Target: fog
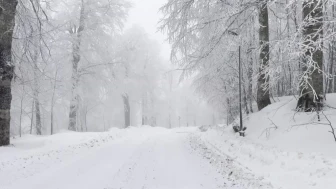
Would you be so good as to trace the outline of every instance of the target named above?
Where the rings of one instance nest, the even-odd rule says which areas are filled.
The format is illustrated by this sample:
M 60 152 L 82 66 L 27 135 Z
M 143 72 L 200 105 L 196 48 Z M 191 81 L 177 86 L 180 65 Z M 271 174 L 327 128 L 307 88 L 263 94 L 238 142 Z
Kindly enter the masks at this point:
M 196 126 L 213 124 L 220 120 L 215 110 L 197 93 L 191 83 L 192 76 L 181 79 L 182 70 L 170 60 L 171 47 L 166 33 L 159 28 L 161 16 L 159 9 L 164 5 L 165 1 L 134 0 L 129 2 L 124 0 L 102 0 L 94 1 L 55 0 L 32 3 L 21 1 L 18 5 L 13 45 L 15 69 L 15 76 L 12 89 L 13 98 L 11 112 L 11 135 L 26 134 L 53 134 L 65 129 L 80 131 L 105 131 L 113 127 L 124 128 L 130 126 L 148 125 L 171 128 L 186 126 Z

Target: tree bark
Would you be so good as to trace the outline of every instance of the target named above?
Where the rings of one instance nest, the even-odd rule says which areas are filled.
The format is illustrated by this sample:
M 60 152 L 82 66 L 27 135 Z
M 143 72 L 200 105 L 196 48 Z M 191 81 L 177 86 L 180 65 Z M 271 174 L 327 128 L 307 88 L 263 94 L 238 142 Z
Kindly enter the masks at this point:
M 130 117 L 131 119 L 130 112 L 131 112 L 130 107 L 129 98 L 128 94 L 124 94 L 122 95 L 124 106 L 124 114 L 125 124 L 125 128 L 129 127 L 131 124 L 131 122 Z
M 35 122 L 36 129 L 36 133 L 37 135 L 41 135 L 42 133 L 41 114 L 40 109 L 39 93 L 38 84 L 38 75 L 37 75 L 39 71 L 38 70 L 37 59 L 38 61 L 38 50 L 36 46 L 33 48 L 36 48 L 34 54 L 35 52 L 33 59 L 34 68 L 33 72 L 34 76 L 34 89 L 33 96 L 35 104 L 35 112 L 36 124 Z
M 334 44 L 333 40 L 329 46 L 330 59 L 328 67 L 329 67 L 329 77 L 327 77 L 328 93 L 332 93 L 333 91 L 333 77 L 334 73 L 333 71 L 334 67 L 333 69 L 334 53 L 334 46 L 333 42 Z
M 34 105 L 35 103 L 33 98 L 32 102 L 31 115 L 31 121 L 30 130 L 30 134 L 32 134 L 33 130 L 34 115 Z
M 331 43 L 332 48 L 331 50 L 332 56 L 331 54 L 330 71 L 330 75 L 332 78 L 329 82 L 329 93 L 331 93 L 335 92 L 335 75 L 334 77 L 335 73 L 334 66 L 335 54 L 335 50 L 336 46 L 335 39 L 333 39 Z M 332 2 L 332 19 L 335 19 L 335 4 L 336 3 Z M 332 26 L 332 28 L 333 26 L 332 31 L 335 32 L 335 25 L 333 22 Z
M 54 133 L 54 108 L 55 102 L 54 98 L 55 100 L 56 84 L 57 80 L 58 70 L 56 70 L 55 77 L 54 76 L 53 91 L 51 101 L 51 108 L 50 106 L 51 110 L 50 108 L 51 123 L 50 128 L 51 130 L 50 131 L 52 136 Z
M 251 57 L 251 62 L 249 63 L 248 70 L 248 99 L 250 108 L 250 112 L 253 113 L 253 87 L 252 82 L 253 80 L 252 76 L 253 78 L 253 61 Z
M 11 49 L 12 51 L 12 41 L 13 31 L 15 24 L 15 15 L 17 3 L 17 0 L 2 0 L 0 3 L 0 64 L 0 146 L 10 145 L 10 111 L 12 98 L 11 89 L 11 82 L 13 78 L 14 74 L 14 66 L 11 58 L 12 54 Z
M 311 75 L 311 80 L 309 80 L 309 84 L 313 87 L 305 88 L 303 90 L 303 94 L 309 94 L 310 98 L 314 98 L 315 101 L 318 95 L 323 95 L 323 74 L 318 70 L 323 68 L 323 53 L 322 49 L 319 49 L 318 46 L 323 46 L 323 41 L 321 40 L 323 37 L 323 4 L 321 0 L 314 0 L 310 1 L 305 1 L 303 4 L 303 18 L 309 20 L 313 19 L 316 21 L 311 21 L 308 23 L 304 24 L 303 32 L 304 42 L 305 46 L 311 47 L 306 49 L 305 56 L 303 60 L 305 65 L 303 68 L 303 71 L 307 71 L 307 69 L 311 69 L 308 71 L 312 71 Z M 312 59 L 318 69 L 314 69 L 314 66 L 306 67 L 309 63 L 309 59 Z M 314 95 L 313 91 L 314 91 L 316 95 Z M 315 44 L 318 42 L 320 44 Z
M 318 47 L 323 47 L 323 2 L 320 0 L 315 0 L 307 1 L 307 0 L 303 2 L 303 17 L 304 21 L 303 28 L 303 36 L 305 49 L 305 53 L 302 59 L 303 64 L 302 69 L 303 73 L 307 72 L 308 80 L 301 81 L 301 96 L 298 101 L 297 106 L 297 110 L 310 111 L 315 110 L 319 111 L 324 95 L 324 89 L 323 72 L 322 74 L 323 66 L 323 51 Z
M 288 86 L 289 90 L 287 90 L 287 95 L 293 95 L 292 79 L 293 74 L 292 69 L 290 63 L 290 61 L 288 61 L 288 69 L 289 73 L 288 71 L 289 77 L 289 84 Z M 286 9 L 287 19 L 287 36 L 289 40 L 290 38 L 290 9 L 288 8 Z M 288 4 L 288 0 L 286 0 L 286 4 Z
M 24 94 L 24 86 L 23 84 L 22 90 L 22 94 L 20 104 L 20 117 L 19 130 L 19 134 L 21 138 L 22 136 L 22 120 L 23 108 Z
M 246 114 L 249 114 L 250 113 L 249 110 L 247 98 L 246 89 L 244 84 L 243 89 L 243 98 L 245 109 Z
M 73 41 L 72 47 L 73 47 L 72 51 L 73 55 L 72 60 L 72 77 L 71 82 L 72 82 L 70 106 L 69 119 L 69 124 L 68 129 L 74 131 L 76 131 L 78 103 L 77 98 L 78 95 L 77 90 L 79 82 L 78 67 L 81 58 L 80 53 L 80 48 L 82 37 L 82 33 L 85 28 L 85 5 L 84 0 L 81 0 L 80 18 L 79 23 L 79 28 L 73 27 L 70 29 L 70 33 L 75 34 L 75 38 Z
M 227 125 L 231 124 L 234 120 L 232 112 L 231 101 L 231 99 L 229 98 L 226 99 L 227 105 Z
M 148 107 L 147 101 L 148 101 L 146 92 L 145 92 L 142 97 L 142 104 L 141 102 L 142 108 L 142 125 L 148 125 L 148 110 L 147 105 Z
M 261 49 L 260 52 L 260 63 L 258 79 L 257 94 L 257 101 L 258 109 L 260 110 L 271 104 L 269 90 L 267 89 L 269 85 L 269 76 L 265 73 L 268 71 L 269 67 L 269 31 L 268 10 L 267 1 L 263 0 L 259 0 L 259 7 L 258 5 L 259 13 L 259 22 L 260 26 L 259 33 L 259 41 Z

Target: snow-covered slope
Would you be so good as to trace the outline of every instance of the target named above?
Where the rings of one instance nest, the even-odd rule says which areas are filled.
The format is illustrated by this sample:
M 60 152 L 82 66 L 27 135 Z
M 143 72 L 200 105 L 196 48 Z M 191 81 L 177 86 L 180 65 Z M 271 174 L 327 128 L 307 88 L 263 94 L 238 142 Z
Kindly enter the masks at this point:
M 246 118 L 245 125 L 248 129 L 247 134 L 247 138 L 252 139 L 265 145 L 272 146 L 276 146 L 282 149 L 289 151 L 309 153 L 319 153 L 336 158 L 336 143 L 334 138 L 330 131 L 332 131 L 329 121 L 336 128 L 336 94 L 331 94 L 327 96 L 326 106 L 320 114 L 321 121 L 319 121 L 316 113 L 295 112 L 297 100 L 293 97 L 285 97 L 281 98 L 276 102 L 259 112 L 253 114 Z M 334 109 L 330 107 L 335 107 Z
M 330 107 L 336 107 L 336 94 L 327 95 L 327 106 L 320 114 L 321 120 L 319 123 L 316 113 L 295 113 L 296 101 L 295 97 L 285 97 L 278 99 L 278 102 L 274 103 L 261 111 L 250 115 L 244 121 L 247 130 L 245 139 L 233 133 L 232 127 L 218 127 L 210 129 L 206 132 L 199 132 L 200 142 L 212 149 L 216 153 L 229 155 L 235 161 L 249 168 L 254 173 L 271 182 L 276 188 L 301 189 L 315 188 L 316 189 L 331 189 L 335 188 L 334 183 L 336 176 L 336 143 L 333 136 L 329 131 L 332 130 L 329 122 L 336 127 L 336 110 Z

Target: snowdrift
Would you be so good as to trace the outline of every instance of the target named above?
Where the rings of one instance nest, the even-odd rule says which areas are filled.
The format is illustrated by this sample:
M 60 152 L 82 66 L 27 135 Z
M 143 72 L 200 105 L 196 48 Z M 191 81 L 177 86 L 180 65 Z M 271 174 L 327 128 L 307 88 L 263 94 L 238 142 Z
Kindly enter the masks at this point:
M 232 160 L 240 163 L 262 178 L 269 181 L 275 188 L 298 189 L 307 189 L 311 188 L 320 189 L 331 189 L 335 188 L 334 183 L 336 176 L 336 143 L 331 131 L 331 125 L 336 127 L 336 94 L 332 94 L 327 96 L 326 106 L 320 114 L 321 121 L 319 122 L 316 113 L 295 112 L 297 100 L 293 97 L 283 97 L 278 99 L 271 105 L 259 112 L 252 114 L 245 118 L 244 124 L 247 128 L 246 137 L 242 138 L 233 132 L 232 126 L 212 128 L 206 132 L 199 132 L 198 135 L 203 143 L 215 152 L 225 154 L 231 157 Z
M 308 153 L 319 153 L 336 158 L 336 143 L 334 137 L 330 131 L 332 131 L 331 126 L 336 127 L 336 94 L 327 95 L 326 107 L 325 105 L 323 112 L 319 114 L 321 121 L 318 121 L 318 116 L 316 112 L 297 112 L 295 111 L 297 100 L 293 97 L 283 97 L 278 99 L 278 102 L 276 102 L 259 112 L 253 114 L 246 118 L 244 122 L 248 129 L 247 134 L 247 138 L 254 140 L 270 147 L 275 146 L 281 149 L 288 151 Z

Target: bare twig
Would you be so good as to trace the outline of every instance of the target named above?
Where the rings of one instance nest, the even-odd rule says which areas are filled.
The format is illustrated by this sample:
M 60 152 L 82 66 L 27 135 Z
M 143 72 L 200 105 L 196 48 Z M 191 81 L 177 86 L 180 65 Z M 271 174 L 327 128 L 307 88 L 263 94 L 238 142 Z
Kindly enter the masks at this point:
M 335 128 L 333 127 L 331 122 L 328 117 L 327 117 L 323 111 L 320 112 L 324 115 L 324 116 L 328 122 L 329 124 L 328 123 L 329 127 L 330 125 L 331 131 L 329 131 L 333 136 L 336 143 L 336 141 Z
M 259 138 L 265 133 L 266 134 L 266 138 L 268 139 L 270 135 L 270 133 L 272 129 L 277 130 L 278 128 L 278 127 L 269 117 L 268 120 L 272 123 L 273 127 L 269 127 L 263 130 L 263 131 L 259 137 L 257 138 Z

